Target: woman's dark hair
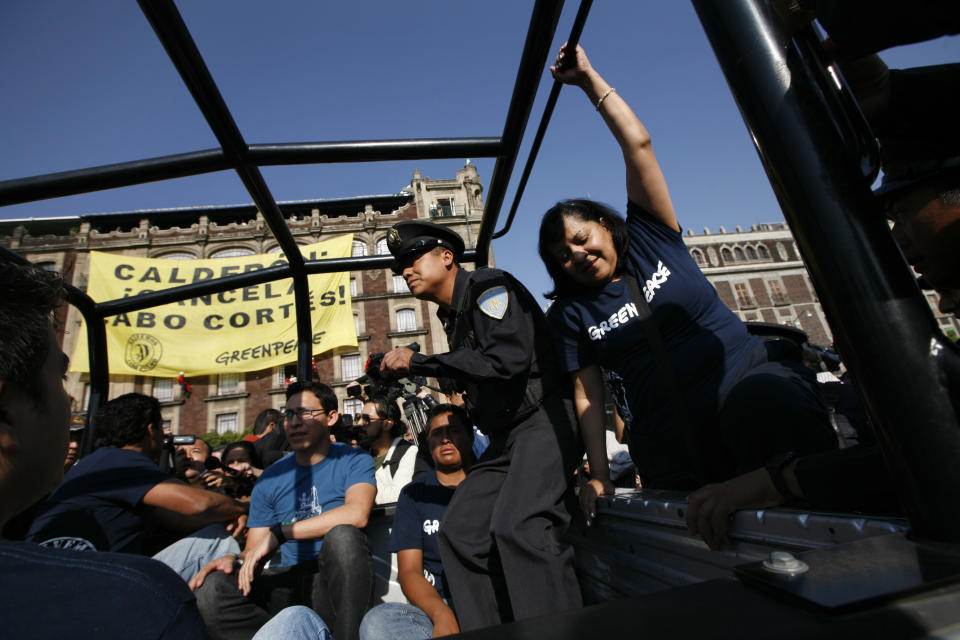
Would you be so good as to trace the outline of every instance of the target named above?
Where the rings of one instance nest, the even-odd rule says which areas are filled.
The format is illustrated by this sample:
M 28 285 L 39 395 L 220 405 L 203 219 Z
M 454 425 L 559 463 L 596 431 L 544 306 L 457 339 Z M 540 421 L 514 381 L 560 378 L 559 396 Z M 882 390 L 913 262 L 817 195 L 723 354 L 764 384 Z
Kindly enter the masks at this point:
M 402 416 L 400 408 L 396 400 L 385 396 L 372 396 L 366 401 L 375 405 L 377 413 L 382 420 L 393 420 L 393 425 L 390 432 L 391 438 L 401 437 L 405 430 L 405 426 L 402 420 Z
M 564 225 L 564 217 L 568 215 L 574 216 L 584 221 L 593 221 L 604 225 L 611 233 L 615 250 L 618 258 L 614 276 L 622 275 L 625 265 L 621 257 L 626 255 L 629 237 L 626 222 L 616 211 L 607 205 L 586 199 L 572 199 L 559 202 L 545 213 L 540 225 L 538 250 L 541 258 L 554 284 L 554 289 L 544 295 L 549 299 L 582 294 L 593 290 L 575 282 L 565 273 L 549 250 L 565 240 Z
M 248 441 L 237 441 L 226 445 L 221 456 L 221 462 L 225 467 L 228 463 L 227 459 L 231 451 L 240 448 L 245 449 L 249 456 L 252 466 L 262 470 L 263 464 L 261 458 L 253 444 Z

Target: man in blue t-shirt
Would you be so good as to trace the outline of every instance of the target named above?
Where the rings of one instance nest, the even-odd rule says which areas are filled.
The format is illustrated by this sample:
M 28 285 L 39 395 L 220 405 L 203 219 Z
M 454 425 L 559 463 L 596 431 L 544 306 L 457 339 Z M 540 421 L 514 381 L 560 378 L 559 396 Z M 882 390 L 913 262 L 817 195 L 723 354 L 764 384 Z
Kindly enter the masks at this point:
M 473 428 L 464 409 L 451 404 L 440 404 L 431 409 L 428 418 L 428 443 L 436 470 L 422 475 L 402 489 L 397 505 L 390 542 L 391 551 L 397 553 L 399 583 L 410 604 L 386 603 L 375 607 L 364 617 L 360 631 L 361 640 L 378 640 L 382 638 L 438 637 L 459 633 L 460 629 L 451 605 L 451 596 L 445 580 L 437 538 L 447 506 L 456 488 L 464 479 L 472 461 Z
M 265 471 L 258 481 L 252 494 L 246 548 L 239 556 L 228 555 L 211 562 L 190 582 L 213 638 L 249 638 L 280 608 L 293 604 L 310 605 L 333 630 L 337 640 L 355 640 L 361 618 L 369 606 L 373 583 L 372 563 L 366 536 L 359 530 L 366 526 L 376 493 L 373 459 L 364 451 L 331 441 L 330 430 L 338 421 L 337 399 L 333 391 L 321 382 L 294 382 L 287 388 L 283 427 L 294 455 L 284 457 Z M 279 548 L 280 553 L 268 569 L 263 569 L 264 562 Z M 236 561 L 242 562 L 235 572 Z

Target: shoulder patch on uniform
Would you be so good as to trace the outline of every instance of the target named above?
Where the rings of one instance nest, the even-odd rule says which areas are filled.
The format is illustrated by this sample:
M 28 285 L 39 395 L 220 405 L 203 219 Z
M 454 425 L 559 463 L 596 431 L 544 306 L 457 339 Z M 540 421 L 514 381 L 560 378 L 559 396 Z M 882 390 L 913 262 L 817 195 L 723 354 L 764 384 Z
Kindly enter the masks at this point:
M 498 320 L 502 319 L 507 311 L 509 298 L 508 292 L 504 286 L 497 286 L 485 290 L 477 299 L 477 303 L 481 311 L 487 315 Z

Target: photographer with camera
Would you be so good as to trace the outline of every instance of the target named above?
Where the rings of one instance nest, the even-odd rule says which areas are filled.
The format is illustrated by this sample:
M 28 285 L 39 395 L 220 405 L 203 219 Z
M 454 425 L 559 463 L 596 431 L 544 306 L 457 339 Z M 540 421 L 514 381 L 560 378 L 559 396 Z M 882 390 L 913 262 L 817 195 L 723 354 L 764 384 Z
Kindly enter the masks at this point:
M 159 402 L 154 398 L 131 392 L 104 404 L 97 416 L 98 438 L 95 451 L 78 462 L 40 508 L 27 536 L 28 541 L 50 547 L 124 552 L 152 556 L 168 565 L 187 581 L 211 559 L 240 549 L 230 532 L 238 535 L 244 527 L 248 506 L 221 494 L 191 486 L 161 470 L 158 466 L 162 453 L 167 456 L 172 445 L 165 446 Z M 152 544 L 149 535 L 155 527 L 162 530 L 168 543 L 170 534 L 186 537 L 163 548 Z

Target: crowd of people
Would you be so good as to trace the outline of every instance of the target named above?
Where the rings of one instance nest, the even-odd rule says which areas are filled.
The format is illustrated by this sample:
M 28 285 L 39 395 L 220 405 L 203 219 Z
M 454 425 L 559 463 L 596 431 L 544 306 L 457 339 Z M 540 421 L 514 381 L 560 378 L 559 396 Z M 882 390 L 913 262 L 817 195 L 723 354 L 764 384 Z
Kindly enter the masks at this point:
M 165 442 L 158 400 L 132 392 L 105 402 L 95 417 L 94 452 L 78 460 L 79 425 L 70 425 L 69 401 L 60 382 L 68 364 L 53 331 L 64 287 L 57 273 L 0 261 L 0 522 L 8 539 L 0 542 L 3 600 L 11 610 L 36 610 L 35 593 L 56 604 L 56 615 L 7 616 L 6 629 L 15 636 L 89 635 L 178 638 L 334 637 L 338 640 L 435 637 L 578 608 L 583 605 L 566 531 L 574 517 L 595 518 L 597 497 L 609 494 L 626 465 L 645 487 L 689 490 L 688 528 L 714 549 L 722 546 L 732 511 L 804 500 L 816 506 L 837 465 L 858 469 L 882 494 L 884 470 L 875 449 L 838 449 L 837 435 L 814 373 L 796 358 L 757 339 L 722 302 L 689 254 L 648 132 L 627 103 L 592 66 L 583 49 L 564 46 L 551 70 L 557 80 L 581 89 L 602 117 L 624 154 L 627 199 L 626 216 L 590 200 L 563 200 L 543 215 L 538 250 L 554 283 L 547 315 L 519 280 L 499 269 L 462 269 L 464 241 L 447 227 L 423 221 L 398 222 L 387 237 L 395 268 L 416 298 L 436 303 L 450 351 L 428 354 L 401 347 L 384 354 L 380 371 L 387 377 L 421 376 L 451 380 L 455 393 L 427 413 L 424 437 L 411 443 L 396 397 L 366 395 L 361 415 L 343 419 L 333 389 L 318 380 L 289 383 L 283 408 L 261 411 L 250 437 L 215 450 L 200 438 L 174 448 Z M 897 161 L 888 158 L 890 183 L 883 195 L 906 258 L 943 293 L 960 288 L 955 238 L 960 218 L 960 170 L 946 162 L 919 183 L 895 185 Z M 373 604 L 373 567 L 365 529 L 375 504 L 397 503 L 390 541 L 406 603 Z M 613 440 L 626 443 L 629 459 L 612 473 L 608 449 Z M 611 390 L 618 404 L 616 437 L 607 429 L 603 406 Z M 865 97 L 872 124 L 885 132 L 883 109 Z M 854 490 L 846 507 L 864 508 L 869 500 Z M 164 456 L 172 456 L 172 473 L 161 467 Z

